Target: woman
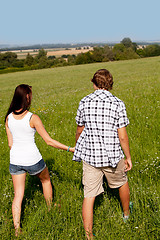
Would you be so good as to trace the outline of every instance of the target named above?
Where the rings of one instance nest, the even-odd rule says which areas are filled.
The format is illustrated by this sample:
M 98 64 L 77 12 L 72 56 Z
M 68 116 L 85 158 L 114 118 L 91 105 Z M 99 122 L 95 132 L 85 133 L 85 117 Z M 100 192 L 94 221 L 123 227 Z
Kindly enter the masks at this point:
M 14 95 L 7 113 L 5 119 L 5 125 L 8 139 L 8 143 L 10 150 L 10 165 L 9 169 L 12 176 L 13 183 L 14 189 L 14 197 L 12 205 L 12 212 L 15 231 L 16 236 L 20 230 L 20 222 L 21 208 L 22 202 L 24 195 L 26 174 L 27 172 L 31 175 L 37 175 L 41 181 L 43 190 L 44 197 L 48 206 L 50 206 L 52 201 L 52 187 L 48 170 L 44 161 L 35 143 L 34 137 L 36 130 L 44 140 L 47 144 L 53 147 L 64 150 L 74 152 L 74 149 L 62 144 L 57 141 L 52 139 L 46 131 L 40 119 L 37 115 L 31 113 L 29 110 L 31 104 L 32 96 L 32 87 L 26 84 L 22 84 L 16 87 Z

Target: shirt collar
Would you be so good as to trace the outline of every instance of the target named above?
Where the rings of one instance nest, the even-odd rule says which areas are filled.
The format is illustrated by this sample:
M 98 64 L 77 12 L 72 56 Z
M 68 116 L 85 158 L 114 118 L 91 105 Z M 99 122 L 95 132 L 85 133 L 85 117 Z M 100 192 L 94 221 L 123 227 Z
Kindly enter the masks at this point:
M 93 92 L 98 93 L 102 93 L 102 92 L 109 95 L 111 94 L 108 90 L 102 89 L 98 89 Z

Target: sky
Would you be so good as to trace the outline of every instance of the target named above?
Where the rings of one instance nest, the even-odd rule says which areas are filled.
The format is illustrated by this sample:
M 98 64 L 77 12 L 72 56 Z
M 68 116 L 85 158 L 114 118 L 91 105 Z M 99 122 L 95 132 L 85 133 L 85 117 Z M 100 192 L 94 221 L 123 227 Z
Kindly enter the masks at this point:
M 62 43 L 73 43 L 96 42 L 120 42 L 123 38 L 128 37 L 133 41 L 160 41 L 160 16 L 159 12 L 160 6 L 160 0 L 102 0 L 51 0 L 0 0 L 0 44 L 7 44 L 28 45 L 39 44 Z

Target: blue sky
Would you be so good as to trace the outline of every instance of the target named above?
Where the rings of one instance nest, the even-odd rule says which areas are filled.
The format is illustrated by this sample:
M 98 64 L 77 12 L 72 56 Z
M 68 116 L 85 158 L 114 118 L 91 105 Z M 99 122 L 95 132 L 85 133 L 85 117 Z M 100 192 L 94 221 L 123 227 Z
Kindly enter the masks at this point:
M 1 0 L 0 6 L 1 6 L 0 20 L 1 24 L 0 31 L 0 44 L 20 44 L 24 45 L 31 44 L 58 43 L 71 43 L 94 42 L 105 42 L 116 41 L 120 42 L 125 37 L 130 37 L 132 41 L 148 40 L 160 40 L 160 30 L 159 32 L 160 16 L 159 12 L 160 6 L 160 0 L 136 0 L 132 1 L 128 0 L 82 0 L 78 1 L 74 0 L 12 0 Z

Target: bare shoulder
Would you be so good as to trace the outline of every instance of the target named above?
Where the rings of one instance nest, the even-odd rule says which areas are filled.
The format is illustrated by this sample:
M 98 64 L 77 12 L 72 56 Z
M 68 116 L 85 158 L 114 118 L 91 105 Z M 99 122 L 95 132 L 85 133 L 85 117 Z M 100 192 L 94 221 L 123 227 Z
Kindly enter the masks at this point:
M 31 119 L 32 121 L 36 120 L 40 120 L 40 117 L 38 115 L 34 114 L 32 114 Z
M 41 120 L 39 116 L 35 114 L 32 114 L 30 121 L 30 126 L 33 128 L 35 128 L 36 125 L 42 122 L 41 121 Z

